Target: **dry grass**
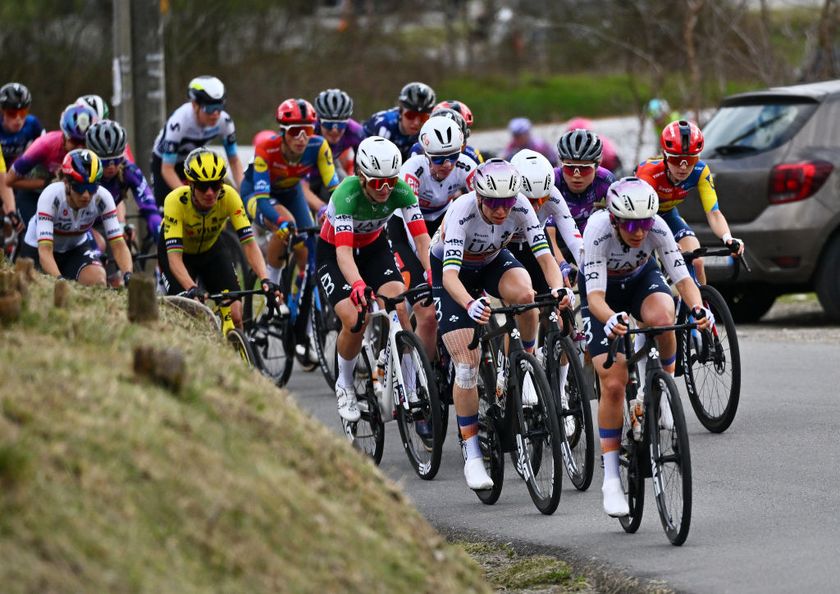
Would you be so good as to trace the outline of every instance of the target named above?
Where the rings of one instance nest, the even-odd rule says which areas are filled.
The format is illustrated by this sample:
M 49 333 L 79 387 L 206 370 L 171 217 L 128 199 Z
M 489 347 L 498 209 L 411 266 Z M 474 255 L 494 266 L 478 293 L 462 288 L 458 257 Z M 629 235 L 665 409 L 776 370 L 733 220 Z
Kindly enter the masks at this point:
M 209 328 L 175 310 L 163 308 L 161 321 L 149 327 L 127 324 L 125 294 L 75 286 L 71 309 L 51 310 L 53 281 L 41 277 L 34 286 L 23 321 L 0 330 L 1 406 L 0 413 L 0 580 L 4 592 L 487 592 L 479 567 L 459 548 L 447 544 L 406 501 L 400 490 L 347 444 L 299 410 L 287 395 L 241 366 Z M 189 378 L 180 396 L 134 377 L 131 368 L 132 349 L 137 344 L 180 348 L 188 361 Z

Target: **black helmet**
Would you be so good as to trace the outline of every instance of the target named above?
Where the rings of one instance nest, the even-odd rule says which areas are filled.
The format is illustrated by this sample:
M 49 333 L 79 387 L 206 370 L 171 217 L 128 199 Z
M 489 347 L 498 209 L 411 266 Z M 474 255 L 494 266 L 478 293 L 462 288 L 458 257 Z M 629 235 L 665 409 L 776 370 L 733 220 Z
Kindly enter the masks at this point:
M 86 144 L 87 148 L 93 151 L 101 159 L 119 157 L 124 154 L 126 146 L 126 132 L 120 124 L 114 121 L 105 119 L 96 122 L 87 129 L 86 136 Z
M 224 103 L 226 97 L 224 84 L 216 77 L 206 75 L 197 77 L 191 80 L 188 87 L 188 97 L 200 105 L 204 105 L 216 103 Z
M 5 109 L 21 109 L 27 107 L 31 104 L 31 94 L 27 87 L 19 83 L 14 82 L 3 85 L 0 89 L 0 108 Z
M 412 82 L 405 85 L 401 91 L 398 100 L 400 106 L 404 108 L 422 112 L 431 112 L 436 102 L 436 96 L 434 90 L 426 84 L 419 82 Z
M 339 89 L 330 89 L 320 92 L 314 103 L 315 110 L 319 118 L 325 120 L 346 120 L 352 115 L 354 102 L 351 97 L 345 92 Z
M 574 129 L 563 134 L 560 138 L 557 144 L 557 149 L 561 160 L 590 161 L 599 162 L 602 155 L 602 142 L 596 134 L 588 130 L 582 129 Z

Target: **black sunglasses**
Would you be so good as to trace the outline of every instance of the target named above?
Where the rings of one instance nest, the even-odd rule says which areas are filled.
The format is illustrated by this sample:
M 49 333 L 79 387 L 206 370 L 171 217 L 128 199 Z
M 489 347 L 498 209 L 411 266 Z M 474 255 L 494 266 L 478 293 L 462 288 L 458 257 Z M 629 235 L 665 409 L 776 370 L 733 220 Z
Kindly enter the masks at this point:
M 222 187 L 223 183 L 220 179 L 219 181 L 199 181 L 193 182 L 196 189 L 205 192 L 211 189 L 218 192 Z

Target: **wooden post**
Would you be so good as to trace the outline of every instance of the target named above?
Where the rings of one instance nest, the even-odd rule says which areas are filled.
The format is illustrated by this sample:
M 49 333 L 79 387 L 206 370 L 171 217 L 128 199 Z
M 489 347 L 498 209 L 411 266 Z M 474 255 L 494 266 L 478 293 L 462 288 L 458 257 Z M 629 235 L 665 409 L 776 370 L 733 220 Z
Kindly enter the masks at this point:
M 134 323 L 152 322 L 158 320 L 158 301 L 155 292 L 155 280 L 153 276 L 142 274 L 134 274 L 131 279 L 128 288 L 128 320 Z
M 65 308 L 69 305 L 71 292 L 71 288 L 70 284 L 67 280 L 62 279 L 55 281 L 54 294 L 54 308 Z

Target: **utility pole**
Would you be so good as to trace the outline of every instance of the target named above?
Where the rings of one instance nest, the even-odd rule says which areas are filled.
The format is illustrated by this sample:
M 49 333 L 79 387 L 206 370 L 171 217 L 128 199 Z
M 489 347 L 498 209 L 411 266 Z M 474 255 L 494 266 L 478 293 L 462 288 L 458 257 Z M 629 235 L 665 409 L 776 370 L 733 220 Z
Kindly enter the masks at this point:
M 131 23 L 130 8 L 131 0 L 113 0 L 113 29 L 114 33 L 113 46 L 114 51 L 113 66 L 113 94 L 111 98 L 112 116 L 123 125 L 132 146 L 135 138 L 134 119 L 134 105 L 133 84 L 131 62 Z

